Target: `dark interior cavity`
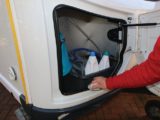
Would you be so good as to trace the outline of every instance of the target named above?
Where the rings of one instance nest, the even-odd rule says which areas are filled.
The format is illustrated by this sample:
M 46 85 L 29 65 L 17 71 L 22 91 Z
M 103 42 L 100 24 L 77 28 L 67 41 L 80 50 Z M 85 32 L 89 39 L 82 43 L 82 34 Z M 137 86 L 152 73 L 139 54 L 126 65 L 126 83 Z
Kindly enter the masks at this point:
M 61 5 L 63 6 L 59 6 L 54 10 L 53 15 L 56 36 L 58 60 L 59 72 L 59 80 L 60 86 L 59 86 L 62 93 L 67 95 L 76 93 L 88 90 L 88 85 L 92 80 L 95 76 L 103 76 L 108 77 L 114 75 L 118 70 L 122 60 L 121 59 L 123 56 L 122 50 L 124 49 L 125 40 L 126 32 L 120 25 L 125 23 L 125 21 L 121 19 L 106 17 L 87 12 L 79 9 L 67 6 Z M 110 68 L 85 76 L 84 71 L 85 66 L 86 62 L 88 59 L 90 50 L 95 51 L 97 59 L 99 62 L 101 58 L 104 51 L 109 51 L 110 55 L 109 57 L 110 61 Z M 69 59 L 72 65 L 72 67 L 70 71 L 67 75 L 63 75 L 62 54 L 62 43 L 59 36 L 60 32 L 63 36 L 65 40 L 65 44 L 67 48 L 67 52 L 69 56 Z

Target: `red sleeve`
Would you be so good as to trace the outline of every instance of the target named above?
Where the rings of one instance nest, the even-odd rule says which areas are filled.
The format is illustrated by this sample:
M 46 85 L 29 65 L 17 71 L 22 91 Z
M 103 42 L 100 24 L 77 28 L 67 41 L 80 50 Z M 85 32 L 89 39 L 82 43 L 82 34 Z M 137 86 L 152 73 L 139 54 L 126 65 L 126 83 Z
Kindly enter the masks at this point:
M 141 64 L 119 75 L 112 77 L 106 79 L 106 85 L 108 89 L 123 88 L 131 88 L 142 87 L 156 82 L 160 81 L 160 37 L 159 37 L 155 45 L 153 50 L 150 54 L 147 60 Z

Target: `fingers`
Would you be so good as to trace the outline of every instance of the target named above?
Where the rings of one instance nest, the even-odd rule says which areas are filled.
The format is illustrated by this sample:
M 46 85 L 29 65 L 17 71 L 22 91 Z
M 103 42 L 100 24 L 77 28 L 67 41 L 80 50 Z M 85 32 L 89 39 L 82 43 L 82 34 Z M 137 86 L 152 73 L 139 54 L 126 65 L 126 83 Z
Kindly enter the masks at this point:
M 101 78 L 103 77 L 95 77 L 91 83 L 88 87 L 90 90 L 100 90 L 101 88 Z
M 95 77 L 92 81 L 91 83 L 94 84 L 94 83 L 101 84 L 104 78 L 105 77 Z
M 95 91 L 96 90 L 100 90 L 100 87 L 98 83 L 91 83 L 88 87 L 89 89 Z
M 95 90 L 99 89 L 97 90 L 102 89 L 106 89 L 105 80 L 107 79 L 104 77 L 95 77 L 91 83 L 89 87 L 89 89 L 93 90 L 97 89 Z
M 103 77 L 97 77 L 93 78 L 93 79 L 92 83 L 96 83 L 100 81 L 99 80 Z

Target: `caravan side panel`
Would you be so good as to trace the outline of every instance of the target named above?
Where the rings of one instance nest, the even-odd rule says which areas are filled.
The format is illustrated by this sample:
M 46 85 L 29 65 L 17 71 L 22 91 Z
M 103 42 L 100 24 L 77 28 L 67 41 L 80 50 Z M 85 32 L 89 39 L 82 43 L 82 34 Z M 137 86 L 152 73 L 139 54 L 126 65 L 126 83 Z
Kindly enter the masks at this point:
M 13 93 L 13 94 L 19 102 L 19 95 L 23 93 L 23 89 L 22 87 L 19 69 L 19 65 L 18 64 L 16 50 L 14 44 L 14 40 L 13 35 L 10 24 L 10 21 L 6 5 L 6 1 L 5 0 L 1 0 L 0 5 L 0 39 L 0 81 L 9 91 Z M 18 80 L 11 80 L 9 77 L 9 68 L 12 67 L 15 71 L 17 79 Z

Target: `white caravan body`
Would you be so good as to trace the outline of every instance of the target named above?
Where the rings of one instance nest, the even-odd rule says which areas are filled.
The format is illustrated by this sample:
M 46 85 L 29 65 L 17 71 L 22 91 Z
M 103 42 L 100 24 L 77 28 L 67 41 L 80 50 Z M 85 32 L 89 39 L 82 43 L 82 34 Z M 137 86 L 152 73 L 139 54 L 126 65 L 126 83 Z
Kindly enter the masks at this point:
M 97 91 L 91 91 L 85 88 L 88 86 L 89 81 L 82 83 L 85 87 L 72 93 L 72 88 L 69 92 L 63 87 L 67 84 L 67 88 L 71 88 L 74 87 L 74 83 L 64 83 L 62 79 L 66 79 L 62 74 L 62 65 L 61 61 L 62 57 L 60 44 L 58 41 L 58 33 L 63 32 L 66 39 L 72 40 L 67 42 L 68 50 L 71 50 L 75 47 L 81 47 L 83 46 L 97 50 L 91 43 L 81 42 L 82 39 L 87 39 L 78 34 L 81 34 L 76 29 L 80 27 L 92 38 L 93 37 L 95 43 L 99 46 L 102 52 L 106 49 L 103 45 L 105 41 L 95 42 L 104 35 L 103 31 L 110 31 L 107 26 L 115 28 L 122 24 L 151 23 L 160 23 L 160 2 L 156 2 L 155 7 L 148 9 L 144 8 L 142 9 L 136 8 L 136 9 L 120 6 L 118 4 L 105 1 L 79 0 L 5 0 L 1 0 L 0 5 L 0 54 L 1 58 L 0 63 L 0 81 L 14 96 L 22 105 L 27 110 L 30 108 L 35 112 L 35 119 L 38 119 L 39 113 L 43 113 L 41 118 L 49 113 L 53 113 L 53 117 L 51 114 L 47 115 L 51 118 L 55 118 L 62 119 L 74 112 L 87 106 L 96 104 L 100 101 L 106 99 L 116 93 L 119 90 L 107 91 L 103 90 Z M 108 45 L 108 49 L 116 59 L 116 63 L 112 72 L 108 76 L 119 74 L 144 61 L 153 48 L 154 45 L 160 33 L 160 28 L 157 24 L 153 26 L 131 27 L 127 27 L 118 31 L 120 43 L 110 42 L 108 37 L 107 40 L 107 44 L 112 44 L 113 49 Z M 159 96 L 159 85 L 155 85 L 147 88 Z M 70 18 L 79 24 L 77 28 L 74 24 L 68 22 Z M 105 18 L 107 22 L 105 28 L 100 25 L 105 23 Z M 93 78 L 93 76 L 85 79 L 86 80 Z M 120 52 L 114 52 L 115 49 Z M 104 1 L 104 5 L 100 3 Z M 70 79 L 65 80 L 70 82 Z M 101 75 L 100 73 L 95 75 Z M 32 107 L 26 107 L 30 105 Z

